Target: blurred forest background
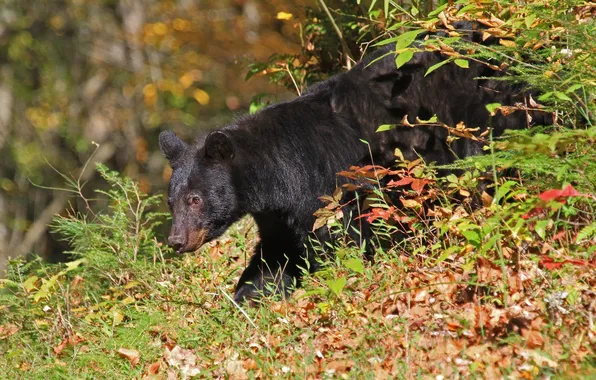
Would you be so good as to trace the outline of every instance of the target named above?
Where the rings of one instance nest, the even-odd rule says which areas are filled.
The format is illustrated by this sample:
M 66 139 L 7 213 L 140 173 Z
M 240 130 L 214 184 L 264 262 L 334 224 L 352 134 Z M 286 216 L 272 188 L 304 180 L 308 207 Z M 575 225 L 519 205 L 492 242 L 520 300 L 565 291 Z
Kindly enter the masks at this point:
M 0 272 L 4 271 L 7 258 L 33 253 L 52 261 L 63 259 L 62 253 L 69 248 L 49 232 L 47 227 L 54 214 L 85 209 L 80 199 L 58 189 L 65 187 L 65 176 L 86 182 L 84 191 L 87 197 L 97 197 L 95 190 L 105 185 L 99 180 L 91 163 L 84 171 L 84 163 L 93 155 L 92 162 L 102 162 L 139 182 L 143 191 L 153 193 L 164 192 L 169 174 L 167 163 L 157 147 L 157 135 L 167 127 L 189 140 L 203 132 L 227 123 L 238 113 L 247 112 L 254 97 L 253 109 L 264 101 L 277 101 L 294 97 L 293 93 L 261 76 L 245 80 L 252 66 L 252 75 L 260 68 L 249 65 L 266 61 L 272 56 L 299 55 L 301 51 L 311 51 L 305 60 L 314 59 L 321 71 L 330 71 L 340 66 L 333 55 L 342 49 L 338 41 L 335 49 L 326 47 L 326 57 L 312 58 L 324 50 L 315 50 L 300 22 L 307 10 L 314 19 L 319 3 L 301 0 L 43 0 L 32 2 L 17 0 L 0 0 Z M 345 4 L 329 2 L 330 8 L 341 8 Z M 304 86 L 309 80 L 303 76 L 300 85 Z M 311 71 L 312 80 L 316 80 L 316 70 Z

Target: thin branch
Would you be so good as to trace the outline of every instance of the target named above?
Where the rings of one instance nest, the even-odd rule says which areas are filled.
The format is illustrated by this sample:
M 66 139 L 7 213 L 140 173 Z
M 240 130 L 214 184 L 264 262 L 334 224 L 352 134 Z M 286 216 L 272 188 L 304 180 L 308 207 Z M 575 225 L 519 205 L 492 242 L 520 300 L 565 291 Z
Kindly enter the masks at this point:
M 288 66 L 286 63 L 285 68 L 289 75 L 296 89 L 298 96 L 301 96 L 301 91 L 295 80 L 295 79 L 292 74 L 289 68 L 289 64 Z
M 234 300 L 223 288 L 219 287 L 220 292 L 230 301 L 231 301 L 234 306 L 241 312 L 253 327 L 258 330 L 258 328 L 251 318 L 250 317 L 242 307 L 237 303 Z
M 66 193 L 70 191 L 65 191 L 57 194 L 53 201 L 45 208 L 37 219 L 33 223 L 27 231 L 22 241 L 10 245 L 9 252 L 12 252 L 14 257 L 18 257 L 26 254 L 31 251 L 34 245 L 46 231 L 54 215 L 58 213 L 64 209 L 67 199 Z M 106 144 L 97 149 L 90 158 L 85 165 L 86 168 L 90 161 L 94 163 L 107 161 L 115 154 L 116 150 L 113 144 Z M 94 175 L 95 171 L 83 171 L 79 177 L 79 181 L 85 181 L 89 179 Z
M 343 54 L 346 58 L 346 66 L 348 70 L 352 68 L 352 62 L 356 62 L 351 55 L 348 47 L 346 42 L 340 29 L 336 23 L 330 11 L 324 1 L 325 0 L 319 0 L 319 1 L 325 12 L 329 18 L 340 40 L 342 47 Z

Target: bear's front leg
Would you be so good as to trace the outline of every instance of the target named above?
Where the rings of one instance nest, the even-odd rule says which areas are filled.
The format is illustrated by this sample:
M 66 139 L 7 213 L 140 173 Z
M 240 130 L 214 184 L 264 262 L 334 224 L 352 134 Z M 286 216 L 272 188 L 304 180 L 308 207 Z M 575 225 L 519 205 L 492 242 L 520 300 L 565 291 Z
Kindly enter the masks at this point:
M 239 302 L 256 299 L 274 294 L 278 294 L 286 297 L 290 295 L 295 287 L 299 285 L 302 272 L 300 267 L 306 267 L 304 259 L 307 255 L 305 249 L 305 237 L 297 233 L 295 228 L 290 227 L 286 219 L 276 214 L 269 213 L 253 215 L 259 229 L 260 242 L 257 246 L 248 266 L 243 273 L 237 285 L 234 299 Z
M 243 302 L 247 300 L 255 300 L 268 295 L 277 294 L 288 297 L 297 285 L 300 279 L 300 270 L 297 265 L 297 259 L 295 250 L 286 248 L 284 249 L 275 244 L 262 240 L 258 245 L 254 255 L 251 259 L 249 264 L 242 274 L 235 291 L 234 301 L 239 302 Z
M 289 260 L 281 261 L 270 256 L 268 257 L 259 253 L 255 253 L 247 267 L 242 274 L 235 291 L 234 300 L 239 303 L 249 300 L 254 300 L 274 294 L 278 294 L 284 297 L 288 297 L 296 286 L 299 279 L 299 272 L 294 264 Z

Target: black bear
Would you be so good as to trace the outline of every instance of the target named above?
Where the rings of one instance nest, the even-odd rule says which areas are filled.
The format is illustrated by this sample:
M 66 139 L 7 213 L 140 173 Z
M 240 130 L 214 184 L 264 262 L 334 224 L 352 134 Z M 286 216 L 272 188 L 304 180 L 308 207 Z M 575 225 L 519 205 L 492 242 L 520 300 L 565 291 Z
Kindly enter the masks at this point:
M 260 240 L 250 263 L 241 276 L 235 292 L 236 302 L 256 298 L 271 291 L 288 294 L 290 289 L 300 282 L 301 268 L 317 269 L 317 256 L 308 243 L 315 218 L 312 214 L 323 205 L 318 197 L 332 193 L 341 180 L 335 174 L 354 165 L 376 164 L 389 167 L 394 161 L 393 150 L 399 147 L 407 160 L 422 156 L 427 162 L 448 163 L 458 158 L 481 153 L 481 145 L 465 138 L 448 145 L 446 128 L 436 127 L 402 127 L 381 133 L 375 132 L 380 124 L 399 124 L 405 116 L 411 123 L 437 115 L 439 120 L 451 126 L 463 121 L 467 127 L 480 127 L 479 133 L 486 129 L 490 117 L 484 105 L 491 103 L 510 105 L 527 102 L 524 86 L 491 79 L 505 74 L 470 60 L 467 70 L 450 63 L 424 77 L 428 68 L 447 58 L 436 52 L 419 52 L 405 65 L 396 70 L 395 57 L 385 49 L 380 49 L 350 70 L 315 85 L 295 100 L 272 105 L 253 115 L 247 115 L 188 146 L 171 131 L 162 132 L 159 138 L 160 147 L 173 169 L 169 190 L 168 202 L 173 214 L 173 223 L 168 242 L 177 252 L 189 252 L 218 237 L 232 224 L 247 214 L 253 215 L 258 227 Z M 518 111 L 506 116 L 499 114 L 492 119 L 493 134 L 499 135 L 506 129 L 526 128 L 531 122 L 528 112 Z M 466 38 L 481 40 L 480 32 L 470 32 Z M 533 122 L 543 123 L 545 119 L 533 111 Z M 324 238 L 327 231 L 318 231 L 318 238 Z

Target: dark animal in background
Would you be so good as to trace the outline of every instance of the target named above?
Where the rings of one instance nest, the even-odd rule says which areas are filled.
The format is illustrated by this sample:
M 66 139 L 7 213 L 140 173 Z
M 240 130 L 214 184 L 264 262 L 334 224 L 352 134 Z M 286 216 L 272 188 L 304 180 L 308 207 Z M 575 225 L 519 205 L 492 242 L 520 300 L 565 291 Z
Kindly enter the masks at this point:
M 276 292 L 288 294 L 300 282 L 301 268 L 317 269 L 317 255 L 308 243 L 315 218 L 312 214 L 323 205 L 318 197 L 329 194 L 345 180 L 335 174 L 354 165 L 376 164 L 389 167 L 394 161 L 393 150 L 398 147 L 409 160 L 421 155 L 427 162 L 447 163 L 482 151 L 479 143 L 465 139 L 447 145 L 447 130 L 439 127 L 404 127 L 381 133 L 375 132 L 380 124 L 399 123 L 406 114 L 410 123 L 437 115 L 440 121 L 452 126 L 463 121 L 467 127 L 480 127 L 479 133 L 486 130 L 489 118 L 485 105 L 489 103 L 512 105 L 525 102 L 524 86 L 491 79 L 474 79 L 478 77 L 494 78 L 504 74 L 472 61 L 467 70 L 450 63 L 424 77 L 428 68 L 446 58 L 439 53 L 418 52 L 410 62 L 397 70 L 392 54 L 368 65 L 389 50 L 381 48 L 352 69 L 315 85 L 295 100 L 273 105 L 213 132 L 191 145 L 184 143 L 171 131 L 162 132 L 159 139 L 161 149 L 173 169 L 169 190 L 168 202 L 173 214 L 173 223 L 168 242 L 178 252 L 193 251 L 224 233 L 229 226 L 247 214 L 253 215 L 258 227 L 260 240 L 250 263 L 241 276 L 235 292 L 236 301 L 258 298 L 262 294 L 268 294 L 272 284 Z M 500 135 L 506 129 L 518 129 L 529 127 L 527 113 L 518 111 L 508 116 L 498 115 L 492 119 L 493 134 Z M 547 123 L 540 113 L 534 113 L 533 122 Z M 318 239 L 325 239 L 329 233 L 323 228 L 316 233 Z M 480 32 L 470 32 L 466 38 L 480 40 Z M 369 141 L 370 148 L 360 140 Z

